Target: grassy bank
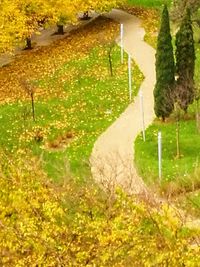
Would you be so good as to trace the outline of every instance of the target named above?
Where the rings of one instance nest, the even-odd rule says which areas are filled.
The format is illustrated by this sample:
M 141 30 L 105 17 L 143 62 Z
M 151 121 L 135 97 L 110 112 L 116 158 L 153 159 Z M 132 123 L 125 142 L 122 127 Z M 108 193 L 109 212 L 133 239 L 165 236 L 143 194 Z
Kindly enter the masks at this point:
M 56 180 L 65 175 L 68 165 L 79 180 L 83 181 L 85 177 L 89 176 L 89 167 L 88 160 L 94 143 L 97 138 L 123 111 L 129 103 L 127 68 L 127 64 L 121 65 L 120 60 L 120 50 L 118 46 L 111 44 L 115 38 L 114 29 L 117 31 L 119 27 L 116 23 L 111 24 L 106 19 L 101 33 L 109 35 L 112 31 L 112 39 L 106 42 L 97 40 L 93 44 L 89 51 L 82 51 L 82 57 L 75 49 L 73 59 L 69 53 L 70 61 L 67 57 L 68 51 L 65 49 L 65 56 L 66 60 L 62 60 L 48 73 L 41 68 L 40 76 L 30 80 L 36 89 L 35 104 L 36 121 L 32 121 L 31 105 L 30 100 L 26 99 L 6 104 L 0 106 L 1 121 L 0 126 L 1 137 L 0 144 L 2 148 L 14 153 L 18 150 L 30 150 L 39 157 L 42 156 L 44 167 L 48 174 Z M 133 63 L 133 95 L 135 95 L 143 78 L 137 66 Z M 108 52 L 112 46 L 111 55 L 112 59 L 113 75 L 111 75 L 109 65 Z M 38 68 L 37 62 L 33 61 L 32 68 Z M 85 41 L 80 37 L 80 43 Z M 125 63 L 127 60 L 127 55 L 125 55 Z M 106 22 L 108 29 L 105 28 Z M 48 59 L 51 60 L 51 54 Z
M 190 108 L 186 118 L 182 117 L 180 124 L 180 158 L 177 158 L 176 135 L 176 123 L 173 116 L 165 123 L 160 122 L 159 120 L 155 120 L 153 124 L 146 130 L 147 141 L 143 143 L 141 136 L 138 137 L 135 143 L 136 153 L 136 162 L 139 171 L 147 184 L 157 186 L 159 182 L 158 175 L 158 166 L 157 137 L 158 131 L 162 131 L 162 174 L 161 189 L 168 195 L 177 195 L 177 194 L 195 191 L 200 187 L 200 166 L 199 162 L 200 154 L 200 141 L 199 134 L 196 127 L 195 112 L 195 102 Z M 199 84 L 199 75 L 200 55 L 199 44 L 196 47 L 196 71 L 195 75 L 196 83 Z M 195 201 L 198 197 L 195 194 Z M 193 197 L 191 193 L 189 197 Z
M 176 124 L 172 121 L 162 123 L 159 121 L 155 121 L 152 126 L 149 127 L 146 132 L 146 142 L 143 142 L 141 137 L 139 136 L 135 142 L 136 154 L 136 162 L 139 171 L 146 183 L 150 185 L 159 182 L 158 175 L 158 159 L 157 144 L 158 140 L 157 135 L 160 130 L 162 134 L 162 176 L 161 185 L 165 186 L 166 182 L 170 184 L 172 182 L 177 184 L 177 188 L 174 188 L 174 190 L 184 191 L 184 190 L 188 191 L 192 190 L 192 187 L 195 186 L 195 187 L 200 185 L 200 177 L 196 182 L 194 186 L 194 180 L 190 180 L 193 175 L 199 176 L 196 173 L 199 165 L 200 149 L 200 140 L 199 135 L 196 129 L 195 121 L 191 118 L 191 120 L 182 120 L 180 123 L 180 150 L 181 154 L 180 158 L 177 158 L 176 147 Z
M 155 120 L 153 124 L 146 130 L 147 141 L 144 143 L 139 135 L 135 143 L 136 153 L 136 159 L 135 159 L 139 172 L 147 184 L 159 190 L 166 195 L 173 198 L 176 203 L 190 212 L 199 215 L 199 209 L 200 207 L 199 202 L 200 196 L 199 192 L 200 184 L 200 166 L 199 162 L 200 156 L 200 137 L 197 130 L 195 117 L 196 107 L 196 102 L 189 109 L 188 115 L 185 117 L 183 116 L 180 122 L 180 158 L 176 158 L 176 123 L 173 116 L 165 123 Z M 162 176 L 161 185 L 158 177 L 158 163 L 157 140 L 158 131 L 162 131 Z M 200 51 L 199 44 L 196 44 L 196 62 L 195 79 L 197 87 L 199 87 Z
M 171 3 L 171 1 L 170 0 L 164 1 L 166 0 L 128 0 L 128 4 L 131 5 L 142 7 L 155 8 L 160 8 L 163 4 L 167 3 L 169 6 Z

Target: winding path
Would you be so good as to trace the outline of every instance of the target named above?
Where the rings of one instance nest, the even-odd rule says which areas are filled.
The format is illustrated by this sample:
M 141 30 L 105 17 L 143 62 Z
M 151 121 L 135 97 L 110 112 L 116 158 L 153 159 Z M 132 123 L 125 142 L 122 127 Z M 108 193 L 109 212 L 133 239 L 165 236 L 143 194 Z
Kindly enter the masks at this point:
M 99 137 L 94 146 L 90 161 L 92 174 L 95 180 L 101 183 L 104 187 L 108 187 L 118 184 L 122 186 L 127 192 L 137 194 L 142 194 L 147 192 L 147 189 L 142 179 L 138 175 L 134 165 L 134 140 L 141 131 L 142 129 L 139 95 L 134 99 L 134 103 L 131 103 L 120 117 Z M 114 10 L 106 16 L 124 24 L 124 50 L 129 53 L 144 74 L 145 78 L 140 89 L 143 93 L 145 121 L 146 128 L 154 119 L 153 100 L 153 90 L 156 78 L 155 75 L 155 50 L 142 40 L 145 34 L 144 30 L 140 25 L 140 20 L 134 16 L 120 10 Z

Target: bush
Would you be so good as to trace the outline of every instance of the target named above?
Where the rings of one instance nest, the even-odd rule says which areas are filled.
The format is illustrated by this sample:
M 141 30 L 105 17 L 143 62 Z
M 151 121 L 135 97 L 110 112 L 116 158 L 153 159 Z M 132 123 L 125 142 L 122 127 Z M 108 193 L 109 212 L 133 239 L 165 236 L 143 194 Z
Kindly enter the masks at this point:
M 165 205 L 159 208 L 151 207 L 135 198 L 127 195 L 118 188 L 113 198 L 99 191 L 95 186 L 91 185 L 80 189 L 69 180 L 61 186 L 52 184 L 46 179 L 46 175 L 40 170 L 39 164 L 36 160 L 20 152 L 13 158 L 1 154 L 1 167 L 0 184 L 1 188 L 0 199 L 0 266 L 131 266 L 198 266 L 200 258 L 199 247 L 190 245 L 190 239 L 194 240 L 194 233 L 182 227 L 182 222 L 177 216 L 175 210 Z

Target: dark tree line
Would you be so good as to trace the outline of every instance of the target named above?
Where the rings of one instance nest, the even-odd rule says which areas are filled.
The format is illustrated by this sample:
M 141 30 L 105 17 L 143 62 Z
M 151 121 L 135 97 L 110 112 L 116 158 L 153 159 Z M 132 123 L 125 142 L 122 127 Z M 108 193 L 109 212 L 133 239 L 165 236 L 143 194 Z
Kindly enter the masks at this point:
M 164 6 L 161 22 L 161 25 L 158 37 L 156 57 L 156 83 L 154 91 L 154 97 L 155 103 L 154 108 L 156 116 L 165 120 L 173 111 L 175 103 L 179 105 L 181 109 L 187 112 L 188 106 L 194 101 L 195 93 L 194 78 L 195 56 L 193 33 L 190 11 L 190 9 L 187 9 L 183 18 L 179 29 L 176 35 L 176 40 L 175 63 L 174 62 L 174 54 L 171 40 L 172 40 L 170 32 L 169 16 L 167 6 Z
M 185 13 L 188 8 L 190 9 L 192 13 L 195 13 L 200 7 L 200 0 L 174 0 L 173 3 L 173 7 L 171 15 L 172 15 L 172 19 L 175 21 L 182 19 Z
M 193 103 L 194 98 L 195 94 L 194 85 L 194 79 L 195 57 L 195 52 L 193 34 L 191 18 L 190 11 L 191 10 L 187 9 L 186 14 L 182 22 L 179 30 L 176 35 L 176 72 L 177 76 L 176 91 L 176 98 L 178 103 L 182 110 L 187 111 L 189 104 Z
M 174 74 L 175 70 L 174 63 L 173 49 L 171 39 L 169 17 L 167 6 L 165 6 L 163 10 L 161 24 L 157 42 L 156 63 L 156 83 L 154 91 L 155 106 L 154 107 L 156 116 L 161 117 L 164 121 L 172 112 L 174 107 L 174 103 L 170 100 L 174 89 L 174 85 L 175 81 Z

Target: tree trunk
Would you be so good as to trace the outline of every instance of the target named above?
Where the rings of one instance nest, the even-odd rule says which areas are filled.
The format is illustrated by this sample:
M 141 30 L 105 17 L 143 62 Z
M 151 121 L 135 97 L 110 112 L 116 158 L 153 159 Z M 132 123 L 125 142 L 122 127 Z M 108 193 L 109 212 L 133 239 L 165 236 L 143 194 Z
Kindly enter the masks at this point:
M 31 96 L 32 113 L 32 116 L 34 122 L 35 120 L 35 108 L 34 99 L 34 95 L 32 92 L 30 96 Z
M 84 20 L 88 20 L 89 18 L 89 12 L 87 10 L 85 13 L 84 11 L 83 18 Z
M 31 37 L 27 37 L 26 40 L 26 45 L 25 49 L 29 49 L 28 50 L 32 49 L 32 44 Z
M 61 35 L 65 34 L 64 33 L 64 25 L 57 25 L 57 33 Z
M 84 20 L 89 20 L 91 17 L 90 18 L 89 13 L 90 12 L 86 11 L 82 14 L 84 15 L 79 19 Z

